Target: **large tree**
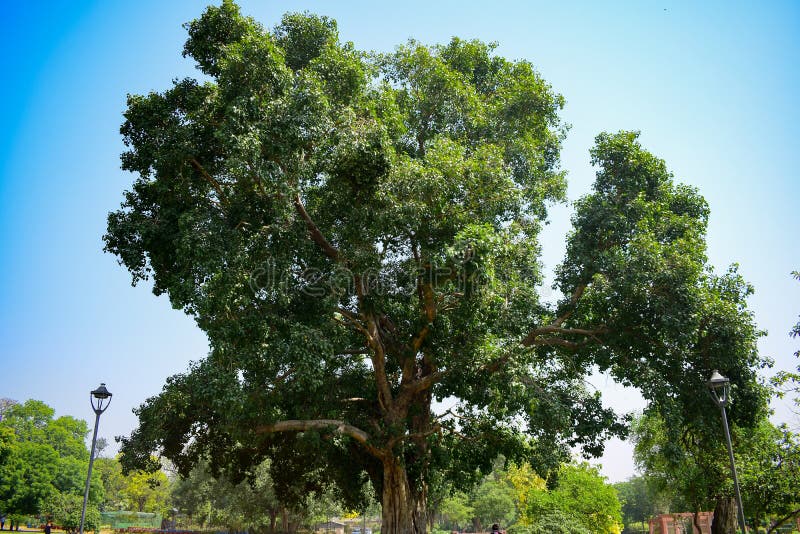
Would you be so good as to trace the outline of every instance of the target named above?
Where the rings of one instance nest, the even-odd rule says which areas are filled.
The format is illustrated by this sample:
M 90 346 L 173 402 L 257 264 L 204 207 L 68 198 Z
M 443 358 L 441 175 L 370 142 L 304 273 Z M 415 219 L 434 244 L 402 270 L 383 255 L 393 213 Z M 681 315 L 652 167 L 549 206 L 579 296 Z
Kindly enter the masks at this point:
M 432 476 L 468 484 L 501 453 L 510 460 L 527 459 L 542 471 L 555 467 L 575 444 L 599 455 L 604 437 L 624 432 L 624 425 L 581 380 L 598 367 L 677 415 L 705 417 L 697 408 L 705 379 L 715 367 L 730 376 L 740 398 L 755 400 L 756 330 L 744 303 L 748 288 L 734 271 L 718 277 L 706 266 L 704 238 L 709 208 L 694 189 L 674 184 L 665 164 L 639 146 L 636 133 L 602 134 L 591 155 L 599 170 L 594 191 L 579 202 L 556 286 L 565 297 L 551 306 L 540 298 L 539 230 L 546 221 L 548 203 L 564 198 L 565 178 L 559 167 L 559 148 L 566 130 L 558 115 L 564 102 L 527 61 L 510 61 L 494 55 L 493 45 L 456 39 L 436 47 L 410 41 L 388 54 L 365 54 L 340 41 L 334 20 L 307 14 L 289 14 L 272 30 L 265 29 L 227 0 L 189 24 L 184 54 L 195 59 L 203 80 L 183 79 L 162 93 L 129 96 L 122 133 L 129 150 L 122 155 L 123 168 L 138 175 L 121 208 L 109 216 L 106 246 L 132 272 L 134 283 L 152 277 L 154 292 L 192 316 L 211 341 L 210 355 L 169 380 L 162 391 L 138 409 L 140 425 L 121 445 L 128 467 L 145 467 L 154 451 L 168 457 L 184 474 L 206 456 L 215 468 L 243 477 L 266 458 L 273 458 L 273 478 L 319 470 L 320 463 L 352 500 L 368 477 L 382 501 L 383 533 L 423 532 L 426 527 L 426 497 Z M 435 399 L 453 404 L 450 410 L 434 410 Z M 747 402 L 742 402 L 732 416 L 746 418 Z

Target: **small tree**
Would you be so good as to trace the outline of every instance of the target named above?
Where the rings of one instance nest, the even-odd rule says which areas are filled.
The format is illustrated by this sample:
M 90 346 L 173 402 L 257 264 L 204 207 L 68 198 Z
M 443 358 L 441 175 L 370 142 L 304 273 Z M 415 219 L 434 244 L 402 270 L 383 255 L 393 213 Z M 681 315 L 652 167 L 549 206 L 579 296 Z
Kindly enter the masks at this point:
M 672 496 L 673 511 L 683 510 L 696 512 L 713 508 L 719 532 L 727 532 L 729 528 L 736 529 L 736 511 L 728 459 L 718 446 L 722 436 L 712 443 L 698 439 L 694 432 L 685 431 L 681 440 L 671 438 L 662 421 L 653 415 L 646 415 L 634 424 L 635 457 L 639 467 L 656 487 Z M 764 417 L 755 428 L 732 427 L 732 438 L 746 515 L 753 520 L 753 526 L 757 532 L 761 525 L 769 525 L 769 519 L 773 517 L 783 522 L 800 513 L 796 488 L 800 482 L 800 444 L 794 434 L 784 427 L 777 427 Z
M 444 524 L 448 527 L 457 529 L 462 528 L 470 524 L 473 517 L 475 517 L 475 509 L 469 503 L 469 498 L 464 492 L 459 492 L 444 499 L 440 508 L 440 513 Z
M 478 524 L 484 527 L 496 523 L 503 525 L 510 525 L 516 517 L 517 513 L 513 490 L 503 479 L 497 480 L 490 478 L 480 485 L 476 490 L 472 499 L 472 506 L 474 513 L 474 517 L 478 520 Z
M 103 491 L 103 502 L 99 505 L 101 511 L 112 510 L 119 510 L 123 505 L 124 496 L 122 492 L 125 485 L 125 478 L 122 473 L 121 466 L 118 458 L 110 458 L 100 457 L 94 459 L 93 469 L 93 473 L 96 473 L 102 483 Z
M 168 509 L 170 489 L 169 482 L 165 473 L 161 471 L 150 472 L 136 471 L 127 474 L 123 479 L 120 494 L 130 508 L 138 512 L 148 512 L 166 515 Z
M 765 419 L 753 431 L 740 432 L 737 440 L 736 457 L 745 511 L 752 519 L 756 533 L 763 524 L 765 532 L 774 530 L 783 524 L 800 515 L 800 495 L 797 490 L 800 486 L 800 438 L 783 426 L 776 426 Z
M 533 489 L 528 498 L 528 503 L 525 512 L 529 524 L 535 525 L 544 517 L 559 513 L 572 518 L 592 534 L 608 534 L 618 532 L 622 523 L 621 506 L 616 491 L 595 468 L 585 463 L 564 465 L 558 472 L 554 488 L 547 490 Z
M 623 482 L 614 484 L 621 503 L 623 520 L 626 528 L 633 523 L 640 523 L 648 521 L 652 516 L 669 511 L 669 500 L 655 490 L 654 486 L 645 476 L 634 476 Z

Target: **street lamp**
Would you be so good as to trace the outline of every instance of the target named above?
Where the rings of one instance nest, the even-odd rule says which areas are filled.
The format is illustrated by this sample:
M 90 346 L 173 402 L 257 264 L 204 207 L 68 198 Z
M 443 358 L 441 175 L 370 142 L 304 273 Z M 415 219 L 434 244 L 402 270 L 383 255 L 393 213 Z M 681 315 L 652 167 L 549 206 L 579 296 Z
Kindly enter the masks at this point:
M 733 478 L 738 510 L 738 518 L 741 530 L 743 534 L 745 533 L 745 522 L 742 501 L 734 459 L 730 434 L 725 407 L 730 401 L 730 380 L 722 375 L 715 369 L 707 383 L 712 398 L 716 405 L 720 408 L 730 461 L 730 465 Z
M 91 475 L 94 457 L 98 429 L 100 416 L 108 407 L 112 395 L 106 388 L 104 383 L 101 383 L 99 387 L 90 393 L 90 402 L 96 415 L 96 420 L 94 429 L 88 469 L 81 515 L 80 526 L 79 533 L 83 534 L 86 509 L 89 491 Z

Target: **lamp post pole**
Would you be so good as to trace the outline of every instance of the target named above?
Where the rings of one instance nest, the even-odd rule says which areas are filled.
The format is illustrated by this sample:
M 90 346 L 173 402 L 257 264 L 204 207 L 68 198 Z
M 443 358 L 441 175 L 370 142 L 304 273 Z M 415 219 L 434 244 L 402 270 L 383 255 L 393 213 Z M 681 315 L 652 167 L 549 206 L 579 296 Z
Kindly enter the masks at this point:
M 106 388 L 103 382 L 99 387 L 90 393 L 90 402 L 96 415 L 96 419 L 94 429 L 87 476 L 83 501 L 79 531 L 80 534 L 84 534 L 84 525 L 93 463 L 97 436 L 100 416 L 107 408 L 110 403 L 112 395 Z
M 721 414 L 728 452 L 733 480 L 738 511 L 738 519 L 742 534 L 745 534 L 745 521 L 741 495 L 735 463 L 726 411 L 725 407 L 729 403 L 730 399 L 729 389 L 730 385 L 730 380 L 722 375 L 715 369 L 712 376 L 707 383 L 713 400 L 721 410 Z

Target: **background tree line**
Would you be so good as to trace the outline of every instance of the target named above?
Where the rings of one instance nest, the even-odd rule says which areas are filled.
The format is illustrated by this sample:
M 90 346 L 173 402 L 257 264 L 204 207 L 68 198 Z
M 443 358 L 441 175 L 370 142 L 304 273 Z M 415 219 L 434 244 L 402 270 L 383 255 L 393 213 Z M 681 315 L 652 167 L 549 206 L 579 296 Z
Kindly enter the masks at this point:
M 499 458 L 493 471 L 469 492 L 456 491 L 449 494 L 433 507 L 439 527 L 446 530 L 466 530 L 475 532 L 488 530 L 492 524 L 497 523 L 513 534 L 543 534 L 547 533 L 600 534 L 619 533 L 622 527 L 621 503 L 613 486 L 607 482 L 597 469 L 586 463 L 574 462 L 562 464 L 547 481 L 539 476 L 529 464 L 503 466 L 503 459 Z
M 89 458 L 86 440 L 89 430 L 87 423 L 71 416 L 55 417 L 55 411 L 39 400 L 30 400 L 21 403 L 5 399 L 3 403 L 0 424 L 0 511 L 17 524 L 33 523 L 37 525 L 49 520 L 69 530 L 76 530 L 79 524 Z M 95 460 L 90 487 L 85 525 L 87 529 L 95 529 L 100 526 L 100 511 L 127 510 L 165 514 L 168 510 L 170 491 L 169 482 L 164 472 L 146 473 L 137 471 L 123 476 L 118 459 L 101 456 L 107 442 L 102 438 L 98 440 L 98 456 Z
M 169 467 L 150 473 L 139 471 L 124 474 L 118 458 L 102 456 L 106 443 L 100 438 L 91 481 L 86 525 L 89 530 L 100 526 L 100 512 L 124 510 L 155 513 L 168 518 L 177 510 L 180 524 L 197 528 L 222 527 L 237 531 L 290 532 L 318 521 L 359 513 L 374 516 L 381 514 L 374 494 L 367 494 L 365 504 L 359 511 L 346 508 L 340 490 L 326 482 L 324 472 L 315 472 L 316 476 L 277 481 L 272 478 L 267 461 L 257 467 L 247 480 L 234 481 L 219 473 L 213 475 L 208 461 L 198 464 L 187 477 L 181 478 Z M 5 402 L 0 423 L 0 510 L 18 523 L 52 521 L 73 530 L 78 524 L 89 454 L 85 440 L 90 430 L 85 422 L 70 416 L 55 417 L 54 410 L 40 401 L 30 400 L 23 403 Z M 518 532 L 537 532 L 549 522 L 563 522 L 566 518 L 582 532 L 612 532 L 621 524 L 620 505 L 615 493 L 594 468 L 584 464 L 564 464 L 550 486 L 527 464 L 505 467 L 502 457 L 495 462 L 495 469 L 468 493 L 455 491 L 451 485 L 442 485 L 430 506 L 438 511 L 431 527 L 482 529 L 496 522 L 505 526 L 516 525 Z M 294 493 L 293 506 L 286 506 L 279 496 Z
M 727 462 L 720 442 L 710 443 L 694 440 L 688 431 L 680 441 L 672 442 L 662 419 L 647 412 L 634 419 L 632 436 L 639 475 L 611 486 L 592 465 L 573 462 L 563 464 L 545 480 L 528 464 L 513 464 L 498 456 L 489 475 L 476 478 L 468 489 L 444 480 L 430 493 L 431 530 L 484 530 L 496 522 L 515 534 L 535 534 L 549 532 L 605 534 L 642 529 L 650 518 L 660 513 L 705 511 L 713 509 L 720 495 L 727 496 L 732 492 Z M 334 517 L 380 516 L 380 505 L 365 483 L 364 505 L 357 509 L 349 508 L 340 488 L 326 479 L 323 469 L 306 476 L 274 480 L 267 461 L 260 465 L 247 477 L 237 481 L 220 472 L 214 474 L 208 460 L 197 465 L 187 477 L 181 477 L 168 465 L 154 472 L 134 471 L 124 475 L 119 458 L 103 456 L 106 441 L 100 438 L 90 487 L 87 527 L 92 530 L 100 525 L 100 511 L 152 512 L 168 519 L 177 513 L 179 526 L 257 532 L 291 532 Z M 21 404 L 5 399 L 0 407 L 0 511 L 18 524 L 49 519 L 69 529 L 77 528 L 88 462 L 87 423 L 69 416 L 55 417 L 54 410 L 40 401 L 29 400 Z M 784 524 L 800 513 L 797 489 L 800 485 L 800 440 L 787 427 L 774 425 L 764 418 L 754 430 L 733 427 L 736 457 L 749 524 L 764 531 Z
M 248 530 L 291 531 L 299 525 L 341 514 L 342 510 L 329 486 L 315 481 L 316 490 L 308 480 L 295 479 L 290 490 L 306 495 L 295 499 L 296 506 L 289 508 L 281 503 L 265 464 L 257 468 L 250 480 L 234 482 L 218 474 L 215 479 L 208 470 L 208 462 L 197 466 L 187 478 L 180 478 L 169 464 L 153 472 L 133 471 L 124 474 L 118 457 L 103 456 L 107 443 L 100 437 L 93 469 L 85 525 L 87 531 L 101 526 L 101 512 L 124 511 L 155 513 L 164 518 L 172 518 L 176 509 L 183 525 L 203 528 L 222 527 L 235 531 Z M 55 411 L 40 400 L 30 400 L 20 403 L 9 399 L 0 401 L 0 514 L 6 515 L 6 525 L 42 524 L 48 520 L 69 530 L 76 530 L 79 524 L 89 458 L 86 439 L 90 430 L 86 422 L 70 416 L 55 417 Z

